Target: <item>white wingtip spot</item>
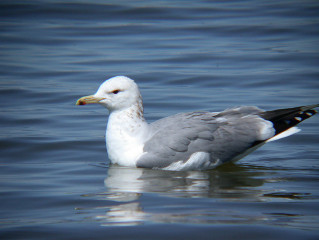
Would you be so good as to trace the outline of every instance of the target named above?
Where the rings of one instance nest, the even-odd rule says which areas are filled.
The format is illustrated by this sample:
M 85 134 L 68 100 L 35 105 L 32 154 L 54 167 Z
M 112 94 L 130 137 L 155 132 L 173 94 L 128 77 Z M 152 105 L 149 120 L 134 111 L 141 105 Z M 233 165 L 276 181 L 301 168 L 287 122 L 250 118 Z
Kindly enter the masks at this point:
M 302 122 L 302 118 L 300 117 L 294 117 L 294 119 L 300 122 L 301 120 Z

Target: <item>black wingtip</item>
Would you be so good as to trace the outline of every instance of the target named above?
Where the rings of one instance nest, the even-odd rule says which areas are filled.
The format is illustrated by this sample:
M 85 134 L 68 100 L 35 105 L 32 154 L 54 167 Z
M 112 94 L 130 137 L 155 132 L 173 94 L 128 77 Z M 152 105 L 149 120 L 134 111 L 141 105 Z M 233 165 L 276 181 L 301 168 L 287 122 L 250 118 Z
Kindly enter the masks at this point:
M 304 106 L 293 108 L 284 109 L 280 109 L 276 110 L 263 112 L 259 114 L 261 117 L 272 122 L 276 131 L 276 135 L 287 130 L 288 129 L 295 126 L 301 122 L 311 117 L 317 113 L 317 111 L 313 108 L 315 108 L 319 107 L 319 103 L 314 105 Z

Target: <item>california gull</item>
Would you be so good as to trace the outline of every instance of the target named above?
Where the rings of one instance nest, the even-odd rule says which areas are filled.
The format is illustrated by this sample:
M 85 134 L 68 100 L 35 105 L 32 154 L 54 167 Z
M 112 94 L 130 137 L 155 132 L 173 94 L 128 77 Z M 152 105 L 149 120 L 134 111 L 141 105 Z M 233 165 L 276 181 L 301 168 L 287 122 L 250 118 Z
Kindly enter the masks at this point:
M 107 108 L 110 113 L 108 120 L 106 132 L 106 146 L 109 158 L 112 163 L 128 166 L 179 171 L 184 170 L 199 170 L 212 169 L 227 162 L 238 160 L 269 141 L 276 140 L 294 134 L 300 130 L 294 126 L 317 113 L 314 109 L 319 106 L 319 104 L 269 111 L 265 111 L 253 106 L 245 106 L 227 109 L 221 112 L 195 112 L 181 113 L 161 119 L 150 124 L 144 119 L 142 98 L 137 84 L 130 78 L 123 76 L 117 76 L 105 81 L 93 95 L 82 97 L 77 101 L 75 105 L 98 103 Z

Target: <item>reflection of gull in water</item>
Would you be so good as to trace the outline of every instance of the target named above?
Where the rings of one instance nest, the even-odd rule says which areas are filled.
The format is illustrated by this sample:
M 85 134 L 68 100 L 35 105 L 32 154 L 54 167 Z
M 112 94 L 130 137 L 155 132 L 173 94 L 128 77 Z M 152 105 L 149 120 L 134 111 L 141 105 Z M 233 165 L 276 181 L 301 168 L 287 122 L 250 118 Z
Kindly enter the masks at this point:
M 108 189 L 109 194 L 108 199 L 120 201 L 129 201 L 139 197 L 143 193 L 155 192 L 163 194 L 183 195 L 187 194 L 190 197 L 197 193 L 199 194 L 203 193 L 207 193 L 209 187 L 208 174 L 205 172 L 192 171 L 188 172 L 181 172 L 161 171 L 149 169 L 145 169 L 121 167 L 113 164 L 108 171 L 108 176 L 105 180 L 105 185 Z
M 109 207 L 109 210 L 107 211 L 105 215 L 101 215 L 97 216 L 97 219 L 102 220 L 106 220 L 104 221 L 106 222 L 101 225 L 106 225 L 127 226 L 137 225 L 141 224 L 147 217 L 147 214 L 143 212 L 138 202 L 133 202 L 129 203 L 126 203 L 113 206 Z
M 278 215 L 261 214 L 259 216 L 251 213 L 255 211 L 247 211 L 247 206 L 241 210 L 240 206 L 240 202 L 250 202 L 273 201 L 291 201 L 291 199 L 310 197 L 305 193 L 291 193 L 278 189 L 271 189 L 259 188 L 266 182 L 280 182 L 286 180 L 280 178 L 276 175 L 264 173 L 268 171 L 273 172 L 274 169 L 256 168 L 241 166 L 230 164 L 214 170 L 201 172 L 177 172 L 130 168 L 113 165 L 108 169 L 108 175 L 105 180 L 106 192 L 98 194 L 99 198 L 105 200 L 105 206 L 96 208 L 101 211 L 96 217 L 100 224 L 106 226 L 129 226 L 142 224 L 146 222 L 169 223 L 199 223 L 204 224 L 209 223 L 226 224 L 249 223 L 255 224 L 258 222 L 269 221 L 269 218 L 278 218 Z M 198 200 L 194 201 L 185 201 L 181 198 L 199 198 L 203 200 L 202 204 L 198 204 Z M 211 204 L 216 201 L 220 201 L 220 204 Z M 161 206 L 164 198 L 165 206 Z M 221 209 L 220 206 L 227 206 Z M 213 201 L 208 199 L 213 197 Z
M 184 219 L 191 217 L 186 213 L 181 215 L 168 212 L 152 214 L 146 211 L 140 198 L 144 195 L 155 193 L 159 194 L 165 197 L 184 197 L 188 198 L 205 197 L 219 197 L 223 198 L 227 197 L 240 197 L 244 198 L 251 197 L 253 191 L 245 190 L 236 191 L 236 186 L 259 186 L 263 184 L 262 180 L 252 178 L 257 174 L 245 172 L 245 169 L 233 165 L 229 167 L 229 171 L 224 168 L 215 171 L 205 172 L 194 171 L 186 172 L 180 172 L 162 171 L 147 169 L 130 168 L 113 165 L 109 168 L 107 177 L 104 182 L 107 190 L 103 195 L 105 199 L 115 203 L 108 206 L 105 214 L 97 216 L 102 225 L 108 225 L 127 226 L 140 224 L 146 221 L 159 222 L 179 222 L 188 221 Z M 197 218 L 208 213 L 205 212 L 197 213 Z
M 130 201 L 136 200 L 143 191 L 143 187 L 144 183 L 143 180 L 139 179 L 143 172 L 142 169 L 135 169 L 123 167 L 115 166 L 111 166 L 108 170 L 108 175 L 104 182 L 105 182 L 105 185 L 108 189 L 109 194 L 108 195 L 108 199 L 121 202 Z
M 232 164 L 219 169 L 208 171 L 186 171 L 182 172 L 162 171 L 146 169 L 122 167 L 117 165 L 111 165 L 108 170 L 108 175 L 105 181 L 105 185 L 108 191 L 107 197 L 111 200 L 116 201 L 131 201 L 139 198 L 142 193 L 158 193 L 162 195 L 177 197 L 185 197 L 189 198 L 196 197 L 217 197 L 221 194 L 224 199 L 226 194 L 225 189 L 234 189 L 239 185 L 240 187 L 247 186 L 259 186 L 263 184 L 263 180 L 254 177 L 259 174 L 252 171 L 246 171 L 246 169 Z

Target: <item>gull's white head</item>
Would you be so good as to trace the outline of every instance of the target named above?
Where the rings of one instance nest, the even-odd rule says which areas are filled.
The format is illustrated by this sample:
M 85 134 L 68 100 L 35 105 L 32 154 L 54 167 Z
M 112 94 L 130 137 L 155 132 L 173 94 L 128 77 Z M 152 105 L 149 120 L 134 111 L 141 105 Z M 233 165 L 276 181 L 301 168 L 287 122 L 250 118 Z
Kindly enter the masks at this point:
M 123 76 L 117 76 L 107 80 L 103 83 L 102 83 L 97 91 L 94 95 L 86 96 L 79 99 L 76 103 L 76 105 L 82 105 L 94 103 L 98 103 L 106 107 L 109 111 L 120 110 L 128 108 L 135 104 L 140 105 L 142 101 L 139 89 L 136 83 L 131 79 L 127 77 Z

